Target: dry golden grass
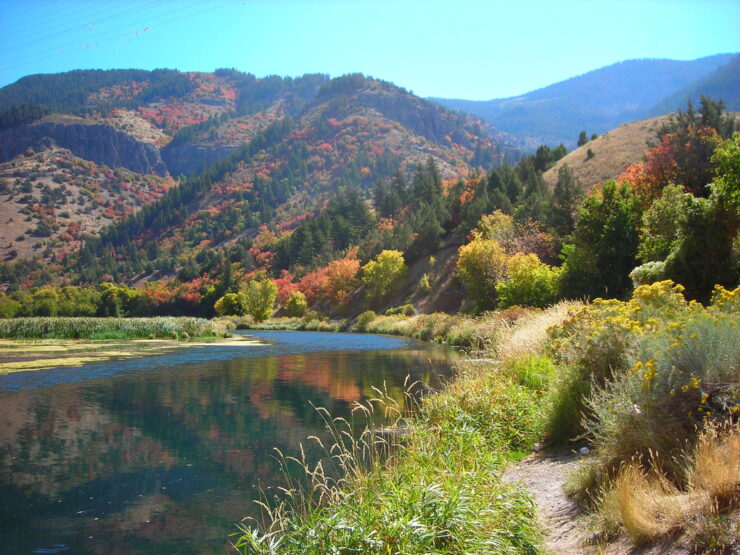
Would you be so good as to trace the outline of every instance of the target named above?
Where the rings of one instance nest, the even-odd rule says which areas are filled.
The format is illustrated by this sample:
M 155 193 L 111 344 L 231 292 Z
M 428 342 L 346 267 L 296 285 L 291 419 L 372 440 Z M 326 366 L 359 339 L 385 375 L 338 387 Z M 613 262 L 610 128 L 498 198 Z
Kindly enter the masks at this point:
M 527 355 L 533 355 L 541 353 L 547 339 L 547 329 L 555 325 L 561 324 L 571 312 L 581 307 L 582 303 L 574 301 L 562 301 L 546 309 L 528 314 L 517 320 L 509 329 L 504 332 L 505 337 L 498 341 L 499 347 L 497 351 L 498 356 L 503 359 L 511 359 Z
M 725 437 L 715 428 L 711 428 L 702 435 L 694 451 L 693 457 L 693 465 L 690 470 L 688 477 L 689 491 L 704 491 L 720 508 L 740 505 L 740 425 L 736 425 Z
M 655 137 L 658 129 L 668 120 L 668 116 L 658 117 L 624 124 L 604 134 L 569 153 L 543 174 L 543 178 L 549 187 L 553 188 L 557 181 L 559 168 L 566 163 L 574 174 L 587 189 L 608 179 L 616 179 L 629 165 L 641 161 L 644 153 L 648 148 L 647 140 Z M 587 153 L 589 149 L 595 154 L 589 159 Z
M 636 543 L 652 542 L 675 533 L 687 533 L 694 538 L 715 546 L 729 540 L 717 537 L 716 520 L 724 515 L 737 522 L 740 505 L 740 425 L 723 430 L 712 427 L 703 432 L 695 448 L 688 458 L 687 471 L 687 487 L 681 490 L 672 482 L 658 472 L 646 473 L 637 461 L 625 466 L 615 481 L 613 487 L 605 496 L 601 505 L 600 516 L 607 525 L 623 529 Z

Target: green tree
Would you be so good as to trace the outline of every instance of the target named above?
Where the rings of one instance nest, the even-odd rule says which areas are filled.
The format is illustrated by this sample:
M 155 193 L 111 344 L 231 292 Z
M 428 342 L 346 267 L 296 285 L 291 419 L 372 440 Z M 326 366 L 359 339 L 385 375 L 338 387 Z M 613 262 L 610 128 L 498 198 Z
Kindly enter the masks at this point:
M 362 267 L 363 275 L 362 280 L 367 288 L 368 296 L 371 301 L 377 302 L 389 297 L 396 293 L 402 285 L 406 277 L 408 270 L 403 255 L 400 251 L 392 250 L 383 250 L 375 259 L 370 261 Z
M 101 296 L 99 291 L 91 287 L 65 286 L 60 290 L 58 300 L 58 316 L 93 316 L 98 312 Z
M 296 290 L 291 292 L 285 305 L 285 311 L 289 316 L 298 317 L 302 317 L 306 312 L 308 308 L 308 303 L 305 294 L 300 291 Z
M 720 145 L 712 158 L 717 168 L 717 177 L 710 187 L 711 193 L 708 199 L 692 198 L 684 218 L 679 223 L 678 238 L 672 251 L 666 259 L 664 272 L 666 277 L 684 285 L 686 297 L 707 303 L 715 284 L 734 288 L 740 279 L 740 266 L 738 248 L 738 230 L 740 226 L 740 132 Z
M 693 197 L 684 191 L 683 187 L 676 185 L 669 185 L 662 190 L 661 197 L 653 203 L 643 216 L 642 227 L 640 234 L 640 242 L 637 256 L 644 263 L 665 260 L 673 249 L 679 238 L 679 231 L 685 223 L 687 213 Z
M 557 234 L 562 237 L 568 235 L 573 232 L 578 207 L 584 195 L 584 188 L 567 164 L 563 164 L 558 171 L 558 179 L 553 192 L 553 201 L 552 208 L 550 212 L 550 225 Z
M 100 284 L 99 288 L 100 292 L 100 302 L 98 312 L 100 316 L 121 317 L 125 316 L 136 299 L 138 295 L 137 289 L 122 287 L 109 282 L 105 282 Z
M 251 315 L 256 322 L 261 322 L 267 319 L 272 313 L 277 298 L 278 290 L 274 282 L 267 279 L 256 279 L 248 281 L 240 293 L 246 314 Z
M 584 145 L 588 142 L 588 138 L 585 130 L 582 130 L 579 135 L 578 139 L 577 144 L 579 147 Z
M 625 295 L 631 287 L 630 272 L 636 265 L 636 256 L 639 239 L 638 229 L 641 218 L 641 207 L 628 182 L 618 185 L 613 181 L 606 181 L 600 190 L 593 190 L 582 203 L 575 226 L 572 244 L 564 247 L 563 254 L 565 265 L 562 281 L 562 294 L 569 298 L 592 297 L 620 298 Z
M 58 306 L 59 296 L 57 291 L 51 287 L 45 287 L 33 292 L 31 299 L 31 303 L 32 311 L 34 316 L 56 316 L 58 312 Z
M 492 310 L 496 307 L 497 296 L 496 285 L 505 278 L 507 257 L 505 250 L 497 241 L 479 238 L 475 238 L 469 243 L 461 247 L 458 252 L 457 271 L 458 276 L 467 289 L 476 306 L 479 311 Z
M 0 293 L 0 318 L 12 318 L 20 311 L 21 307 L 21 303 L 9 297 L 2 293 Z
M 227 293 L 218 299 L 214 304 L 214 309 L 216 313 L 222 316 L 234 315 L 239 316 L 244 315 L 244 306 L 240 296 L 235 293 Z
M 561 269 L 552 267 L 541 262 L 535 254 L 515 253 L 507 262 L 507 275 L 504 281 L 496 283 L 496 290 L 500 307 L 504 308 L 516 305 L 538 307 L 544 308 L 554 303 L 558 297 Z

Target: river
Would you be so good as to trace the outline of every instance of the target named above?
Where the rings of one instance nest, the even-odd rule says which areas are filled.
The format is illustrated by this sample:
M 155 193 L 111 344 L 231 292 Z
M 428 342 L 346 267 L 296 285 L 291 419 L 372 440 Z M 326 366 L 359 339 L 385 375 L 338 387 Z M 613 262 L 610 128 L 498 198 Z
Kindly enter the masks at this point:
M 260 517 L 254 499 L 276 495 L 284 480 L 274 456 L 275 448 L 292 455 L 310 434 L 323 434 L 323 422 L 313 405 L 327 408 L 333 416 L 350 417 L 353 404 L 375 396 L 375 386 L 403 404 L 406 379 L 434 386 L 450 375 L 451 353 L 443 348 L 402 338 L 367 335 L 296 332 L 248 332 L 265 344 L 256 346 L 190 346 L 160 355 L 67 368 L 0 375 L 0 544 L 4 553 L 220 553 L 229 551 L 229 536 L 243 516 Z M 320 453 L 309 449 L 309 456 L 318 460 Z

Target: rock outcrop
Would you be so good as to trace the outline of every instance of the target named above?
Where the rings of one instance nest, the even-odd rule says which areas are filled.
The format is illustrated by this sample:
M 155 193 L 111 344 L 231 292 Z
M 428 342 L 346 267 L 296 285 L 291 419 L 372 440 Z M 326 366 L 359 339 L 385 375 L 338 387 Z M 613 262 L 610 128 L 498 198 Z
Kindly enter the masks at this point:
M 50 140 L 60 147 L 68 149 L 78 157 L 114 168 L 123 167 L 138 173 L 155 173 L 161 176 L 167 175 L 167 168 L 160 155 L 159 149 L 154 145 L 138 141 L 129 135 L 106 125 L 77 123 L 73 124 L 46 121 L 0 131 L 0 162 L 7 161 L 31 148 L 44 145 Z
M 239 145 L 233 146 L 228 145 L 216 146 L 211 146 L 195 144 L 185 144 L 169 147 L 162 148 L 161 154 L 172 176 L 176 177 L 182 175 L 190 176 L 195 174 L 205 167 L 222 159 L 238 149 Z

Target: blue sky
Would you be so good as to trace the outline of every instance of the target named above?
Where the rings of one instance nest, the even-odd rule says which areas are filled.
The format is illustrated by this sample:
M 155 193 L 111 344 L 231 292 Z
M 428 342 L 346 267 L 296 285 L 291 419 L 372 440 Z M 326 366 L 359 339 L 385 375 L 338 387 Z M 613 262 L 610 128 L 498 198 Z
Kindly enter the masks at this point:
M 623 0 L 619 1 L 493 0 L 132 0 L 122 1 L 0 0 L 0 87 L 33 73 L 51 73 L 83 68 L 173 68 L 185 71 L 209 71 L 221 67 L 231 67 L 260 76 L 272 74 L 296 76 L 317 71 L 335 76 L 358 71 L 396 83 L 422 96 L 485 99 L 517 95 L 622 60 L 637 58 L 669 58 L 687 60 L 718 53 L 740 51 L 740 0 Z

